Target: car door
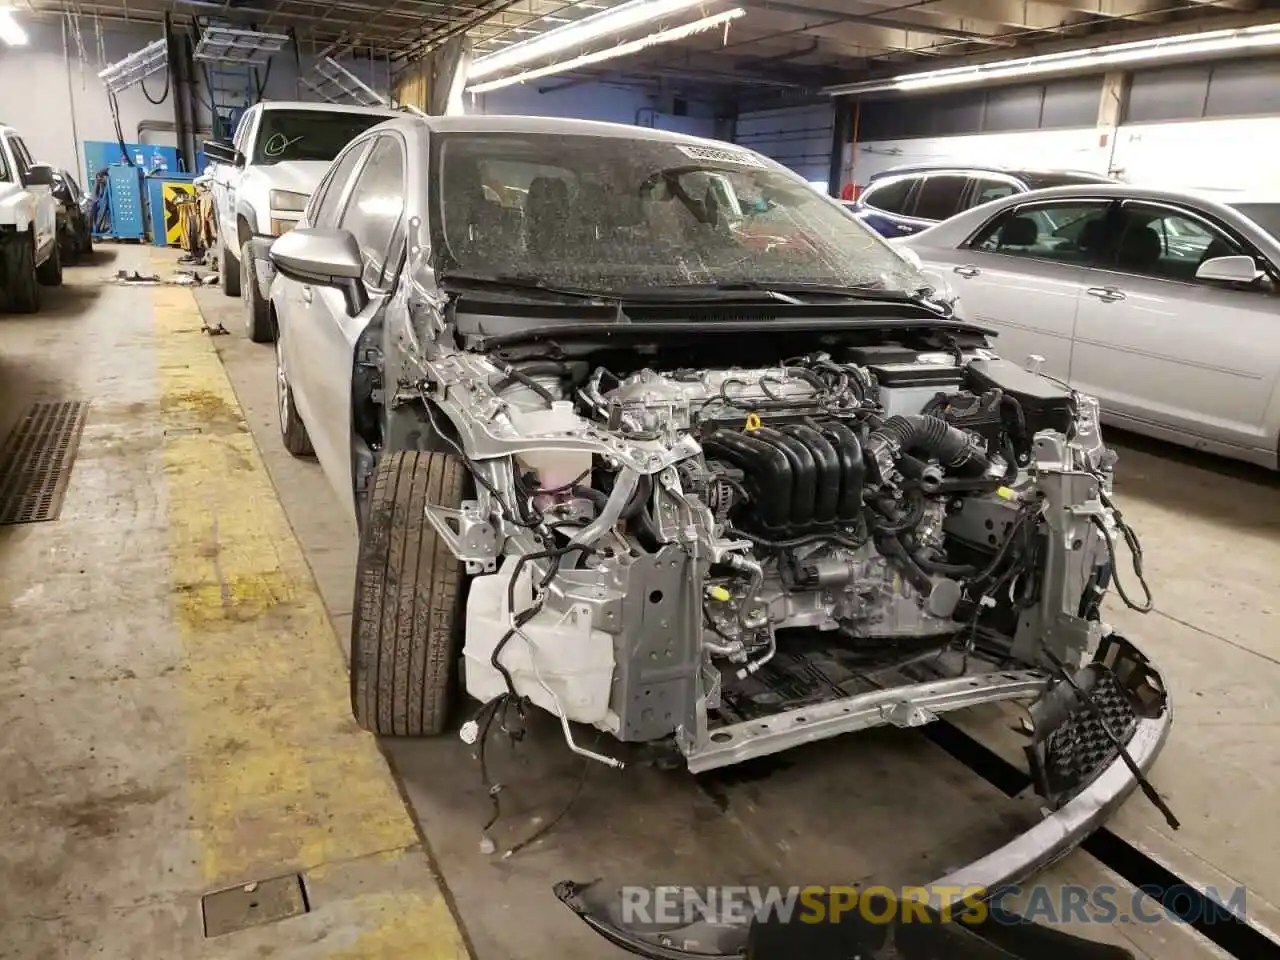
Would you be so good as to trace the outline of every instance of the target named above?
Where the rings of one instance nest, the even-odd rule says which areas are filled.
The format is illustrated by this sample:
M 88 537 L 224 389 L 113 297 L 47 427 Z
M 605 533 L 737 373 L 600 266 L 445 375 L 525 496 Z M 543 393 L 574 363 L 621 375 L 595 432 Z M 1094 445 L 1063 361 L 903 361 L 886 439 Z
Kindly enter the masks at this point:
M 1108 415 L 1129 419 L 1136 428 L 1154 425 L 1194 438 L 1252 449 L 1271 449 L 1264 422 L 1280 365 L 1280 301 L 1269 280 L 1243 286 L 1196 280 L 1195 272 L 1204 259 L 1247 254 L 1261 264 L 1261 254 L 1226 226 L 1192 205 L 1126 200 L 1102 269 L 1095 270 L 1080 302 L 1071 380 L 1077 388 L 1097 396 Z
M 963 318 L 998 332 L 995 349 L 1006 358 L 1022 364 L 1031 354 L 1044 357 L 1043 372 L 1065 380 L 1070 374 L 1077 303 L 1089 280 L 1088 265 L 1114 202 L 1108 199 L 1071 198 L 1016 204 L 1001 209 L 955 249 L 926 248 L 919 251 L 925 262 L 950 278 Z
M 19 177 L 25 189 L 37 198 L 33 218 L 36 243 L 39 250 L 43 251 L 56 241 L 57 221 L 57 202 L 52 200 L 52 187 L 48 185 L 36 185 L 28 183 L 28 173 L 35 162 L 22 139 L 13 135 L 10 139 L 11 150 L 17 164 Z
M 235 236 L 236 210 L 236 194 L 244 169 L 243 165 L 218 163 L 212 177 L 215 206 L 218 212 L 219 228 L 223 235 L 229 237 Z M 243 114 L 233 137 L 233 144 L 240 153 L 247 155 L 251 147 L 253 130 L 261 113 L 260 108 L 252 108 Z M 239 247 L 233 244 L 235 257 L 239 256 Z
M 304 416 L 316 453 L 332 485 L 354 513 L 351 464 L 352 388 L 356 343 L 365 328 L 383 306 L 393 284 L 403 244 L 402 219 L 406 188 L 405 145 L 398 134 L 383 134 L 375 138 L 340 208 L 336 227 L 351 233 L 359 245 L 369 303 L 357 316 L 348 315 L 342 291 L 329 287 L 303 287 L 304 301 L 310 298 L 304 350 L 296 350 L 290 372 L 296 391 L 304 391 L 309 413 Z

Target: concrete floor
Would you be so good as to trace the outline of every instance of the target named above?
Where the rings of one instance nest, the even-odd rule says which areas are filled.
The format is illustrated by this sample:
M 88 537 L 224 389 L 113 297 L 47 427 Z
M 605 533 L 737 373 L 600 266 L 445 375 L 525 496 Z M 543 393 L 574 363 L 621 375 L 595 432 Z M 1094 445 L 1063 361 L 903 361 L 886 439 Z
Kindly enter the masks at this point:
M 101 282 L 118 266 L 149 268 L 146 247 L 101 250 L 92 266 L 69 269 L 65 288 L 46 291 L 45 310 L 31 317 L 0 316 L 0 409 L 10 421 L 32 400 L 89 399 L 92 404 L 61 516 L 56 521 L 0 528 L 0 768 L 0 957 L 13 958 L 424 958 L 456 960 L 467 950 L 377 745 L 349 719 L 344 665 L 336 636 L 189 290 L 171 287 L 124 287 Z M 201 897 L 232 886 L 248 887 L 244 915 L 257 918 L 280 904 L 263 881 L 289 873 L 303 875 L 311 912 L 294 918 L 206 938 Z
M 119 247 L 115 261 L 71 272 L 51 311 L 32 318 L 0 317 L 0 410 L 46 395 L 92 395 L 94 405 L 61 520 L 0 531 L 5 662 L 0 660 L 0 753 L 12 775 L 0 790 L 0 820 L 14 840 L 0 859 L 0 957 L 79 956 L 106 943 L 99 956 L 272 956 L 459 956 L 458 936 L 371 738 L 351 731 L 340 652 L 349 627 L 355 537 L 315 463 L 290 458 L 277 439 L 272 349 L 246 341 L 239 303 L 206 288 L 193 292 L 205 319 L 232 335 L 206 338 L 185 289 L 104 287 L 94 275 L 146 264 L 145 250 Z M 475 761 L 456 737 L 382 744 L 478 960 L 603 960 L 621 957 L 555 901 L 550 885 L 562 879 L 641 883 L 912 883 L 931 878 L 1009 837 L 1035 810 L 1008 798 L 918 734 L 886 729 L 795 750 L 750 780 L 729 773 L 702 779 L 636 766 L 620 772 L 590 769 L 577 805 L 549 836 L 507 860 L 480 853 L 480 830 L 489 810 Z M 1280 662 L 1273 599 L 1280 584 L 1280 491 L 1271 475 L 1123 437 L 1117 487 L 1120 504 L 1143 538 L 1158 611 L 1144 618 L 1112 606 L 1108 615 L 1156 659 L 1173 691 L 1177 726 L 1152 779 L 1185 824 L 1175 834 L 1140 796 L 1113 821 L 1114 830 L 1191 882 L 1247 886 L 1250 919 L 1280 931 L 1280 882 L 1271 799 L 1280 777 L 1276 731 Z M 550 722 L 538 722 L 518 748 L 496 750 L 494 773 L 506 787 L 495 837 L 501 853 L 562 807 L 583 772 Z M 198 938 L 198 894 L 255 877 L 280 873 L 301 869 L 324 893 L 311 914 L 217 941 Z M 1169 922 L 1068 927 L 1160 960 L 1221 955 L 1187 926 Z M 1039 879 L 1046 884 L 1126 885 L 1086 852 L 1076 852 Z M 955 718 L 973 736 L 1013 757 L 1006 715 L 983 709 Z M 408 925 L 428 948 L 404 951 L 394 932 Z M 346 952 L 324 952 L 313 945 L 341 941 Z

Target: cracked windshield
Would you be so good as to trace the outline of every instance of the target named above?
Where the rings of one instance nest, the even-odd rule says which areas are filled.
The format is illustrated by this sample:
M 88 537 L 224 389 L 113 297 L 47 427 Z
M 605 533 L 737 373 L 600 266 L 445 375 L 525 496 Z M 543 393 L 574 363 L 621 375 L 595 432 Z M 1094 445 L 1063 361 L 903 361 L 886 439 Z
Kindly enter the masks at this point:
M 433 138 L 438 210 L 436 246 L 442 270 L 603 291 L 730 285 L 816 285 L 908 294 L 926 285 L 925 278 L 852 217 L 800 179 L 767 167 L 751 154 L 726 147 L 710 148 L 675 142 L 586 136 L 444 134 Z
M 357 135 L 388 118 L 382 115 L 308 109 L 301 111 L 279 110 L 263 110 L 253 163 L 269 164 L 287 161 L 331 161 L 344 146 Z

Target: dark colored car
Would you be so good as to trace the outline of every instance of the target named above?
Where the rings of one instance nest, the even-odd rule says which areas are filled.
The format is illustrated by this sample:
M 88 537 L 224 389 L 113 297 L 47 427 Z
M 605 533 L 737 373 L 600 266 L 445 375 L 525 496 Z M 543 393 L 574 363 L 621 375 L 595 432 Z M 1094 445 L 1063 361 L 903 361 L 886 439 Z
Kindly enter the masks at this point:
M 61 257 L 65 263 L 92 254 L 92 243 L 91 214 L 92 198 L 83 192 L 74 177 L 67 170 L 54 170 L 52 192 L 58 204 L 57 221 Z
M 873 175 L 858 200 L 846 205 L 880 234 L 889 237 L 912 235 L 969 208 L 1016 193 L 1037 189 L 1077 184 L 1115 182 L 1107 177 L 1083 171 L 1011 169 L 1007 168 L 948 165 L 899 166 Z

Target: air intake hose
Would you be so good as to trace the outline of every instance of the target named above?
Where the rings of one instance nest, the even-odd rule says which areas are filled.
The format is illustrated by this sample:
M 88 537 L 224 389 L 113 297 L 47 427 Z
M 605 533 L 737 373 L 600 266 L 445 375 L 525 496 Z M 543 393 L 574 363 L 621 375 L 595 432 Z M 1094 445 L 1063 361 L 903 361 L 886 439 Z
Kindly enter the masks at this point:
M 887 420 L 871 434 L 866 445 L 881 468 L 882 478 L 891 469 L 895 458 L 900 455 L 914 453 L 937 459 L 945 468 L 967 475 L 982 475 L 991 465 L 990 460 L 971 444 L 966 434 L 939 417 L 926 414 L 896 415 Z

